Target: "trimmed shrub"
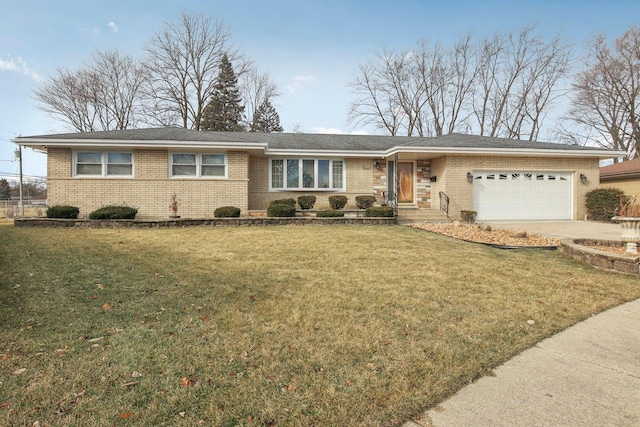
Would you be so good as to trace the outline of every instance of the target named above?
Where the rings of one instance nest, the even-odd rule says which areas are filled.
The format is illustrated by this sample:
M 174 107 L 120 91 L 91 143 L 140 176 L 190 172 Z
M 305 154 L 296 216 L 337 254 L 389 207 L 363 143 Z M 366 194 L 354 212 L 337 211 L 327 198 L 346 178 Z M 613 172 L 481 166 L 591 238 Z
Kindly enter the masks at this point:
M 477 211 L 467 210 L 461 210 L 461 217 L 464 222 L 469 223 L 474 223 L 476 219 L 477 215 Z
M 589 218 L 596 221 L 610 221 L 614 215 L 615 217 L 616 209 L 619 208 L 622 202 L 624 203 L 627 199 L 623 191 L 617 188 L 598 188 L 588 192 L 585 197 L 585 203 Z
M 311 209 L 312 209 L 316 201 L 316 196 L 310 195 L 306 195 L 308 196 L 299 196 L 298 199 L 298 204 L 302 210 Z
M 269 205 L 278 204 L 290 205 L 295 207 L 296 205 L 296 200 L 292 198 L 287 198 L 283 199 L 272 200 Z
M 361 196 L 356 196 L 356 204 L 359 209 L 366 209 L 374 205 L 375 200 L 375 196 L 369 195 L 363 195 Z
M 295 205 L 285 204 L 271 203 L 267 210 L 267 217 L 295 217 L 296 209 Z
M 138 211 L 137 209 L 128 206 L 124 206 L 108 205 L 110 206 L 105 206 L 93 211 L 89 215 L 89 219 L 96 220 L 102 220 L 125 219 L 134 219 Z
M 344 212 L 335 210 L 325 210 L 317 212 L 316 216 L 319 217 L 323 218 L 340 217 L 344 217 Z
M 215 209 L 214 213 L 214 217 L 219 218 L 230 218 L 239 217 L 241 212 L 241 209 L 236 207 L 230 206 L 224 206 L 216 209 Z
M 332 195 L 334 196 L 329 196 L 328 200 L 330 205 L 332 209 L 337 210 L 344 208 L 347 202 L 348 198 L 347 196 L 339 195 Z
M 79 208 L 74 206 L 64 205 L 55 205 L 47 208 L 46 213 L 47 218 L 70 219 L 77 219 L 79 212 Z
M 372 206 L 365 209 L 365 217 L 394 217 L 394 207 L 390 206 Z

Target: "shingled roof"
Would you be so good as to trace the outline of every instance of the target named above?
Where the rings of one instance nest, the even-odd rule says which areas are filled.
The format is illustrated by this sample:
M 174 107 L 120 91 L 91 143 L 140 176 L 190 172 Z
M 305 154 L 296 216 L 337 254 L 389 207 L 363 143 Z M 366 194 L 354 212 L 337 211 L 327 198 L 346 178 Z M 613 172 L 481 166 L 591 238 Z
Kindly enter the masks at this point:
M 604 181 L 619 178 L 632 178 L 636 177 L 640 178 L 640 158 L 634 159 L 614 164 L 600 168 L 600 179 Z
M 597 156 L 603 158 L 613 157 L 620 154 L 613 151 L 579 146 L 459 134 L 434 137 L 420 137 L 330 134 L 283 133 L 223 132 L 200 131 L 171 127 L 80 133 L 70 133 L 19 137 L 12 140 L 17 144 L 46 150 L 46 145 L 67 146 L 105 145 L 134 147 L 139 146 L 221 146 L 256 149 L 262 147 L 265 152 L 328 152 L 345 154 L 354 153 L 377 155 L 388 155 L 394 151 L 403 152 L 419 151 L 443 152 L 450 150 L 461 152 L 484 150 L 491 152 L 509 151 L 540 152 L 549 151 L 577 155 Z

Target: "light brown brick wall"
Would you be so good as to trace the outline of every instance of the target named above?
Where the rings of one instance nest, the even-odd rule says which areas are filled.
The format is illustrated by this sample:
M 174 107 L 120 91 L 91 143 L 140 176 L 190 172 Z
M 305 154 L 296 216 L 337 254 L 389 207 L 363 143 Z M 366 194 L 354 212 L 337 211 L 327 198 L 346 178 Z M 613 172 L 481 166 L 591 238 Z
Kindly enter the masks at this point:
M 608 188 L 617 188 L 623 191 L 626 195 L 631 196 L 635 196 L 640 198 L 640 179 L 630 179 L 628 180 L 621 180 L 609 181 L 601 182 L 599 187 Z
M 444 191 L 451 199 L 451 207 L 455 214 L 462 210 L 471 210 L 473 206 L 473 185 L 468 183 L 466 175 L 470 172 L 486 170 L 527 171 L 548 171 L 573 172 L 573 219 L 584 219 L 586 212 L 584 199 L 587 192 L 597 187 L 599 178 L 599 162 L 597 158 L 553 158 L 470 156 L 446 156 L 432 161 L 431 168 L 431 174 L 437 176 L 437 182 L 432 184 L 432 192 L 437 199 L 438 191 Z M 588 180 L 586 186 L 580 182 L 580 174 L 585 174 Z
M 329 196 L 338 194 L 348 196 L 347 209 L 356 209 L 355 197 L 359 195 L 374 195 L 374 181 L 375 161 L 371 159 L 345 158 L 346 172 L 346 191 L 269 191 L 268 172 L 269 158 L 263 157 L 251 157 L 249 163 L 249 210 L 266 210 L 272 200 L 286 198 L 293 198 L 297 200 L 298 195 L 316 195 L 316 201 L 314 209 L 326 209 L 330 208 L 328 200 Z
M 168 150 L 135 150 L 134 178 L 84 178 L 72 177 L 72 159 L 71 150 L 67 149 L 50 148 L 48 154 L 48 205 L 67 204 L 80 207 L 80 217 L 85 217 L 92 211 L 102 206 L 112 204 L 126 204 L 140 209 L 137 218 L 142 219 L 167 218 L 171 213 L 169 206 L 171 196 L 175 191 L 179 200 L 178 214 L 183 218 L 210 218 L 217 207 L 229 205 L 240 208 L 244 216 L 248 212 L 248 153 L 232 152 L 227 153 L 229 166 L 228 179 L 170 179 L 168 168 Z

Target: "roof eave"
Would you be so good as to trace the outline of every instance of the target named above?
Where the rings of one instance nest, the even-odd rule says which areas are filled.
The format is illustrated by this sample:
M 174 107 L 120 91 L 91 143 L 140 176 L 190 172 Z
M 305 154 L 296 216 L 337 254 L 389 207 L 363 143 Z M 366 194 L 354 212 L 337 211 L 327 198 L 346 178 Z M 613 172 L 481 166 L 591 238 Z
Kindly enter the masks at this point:
M 193 141 L 153 140 L 134 140 L 75 139 L 71 142 L 67 140 L 24 138 L 20 138 L 11 140 L 16 144 L 27 147 L 46 153 L 48 147 L 69 147 L 67 148 L 80 147 L 113 148 L 127 148 L 131 149 L 144 148 L 183 149 L 211 149 L 253 151 L 257 150 L 263 152 L 267 149 L 267 143 L 248 143 Z
M 556 157 L 596 157 L 600 159 L 607 159 L 622 156 L 627 152 L 616 150 L 576 150 L 554 149 L 506 148 L 493 148 L 445 147 L 410 147 L 400 146 L 391 148 L 386 154 L 387 156 L 404 153 L 419 153 L 440 154 L 445 155 L 449 154 L 470 155 L 517 156 Z

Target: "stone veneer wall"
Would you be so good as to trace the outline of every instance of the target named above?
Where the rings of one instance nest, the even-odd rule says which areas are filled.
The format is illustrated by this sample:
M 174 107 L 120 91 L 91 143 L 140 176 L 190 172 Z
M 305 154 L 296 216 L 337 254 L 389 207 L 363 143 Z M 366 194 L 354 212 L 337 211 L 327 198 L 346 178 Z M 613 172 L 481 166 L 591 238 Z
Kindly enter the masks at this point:
M 88 178 L 72 177 L 72 153 L 71 149 L 50 147 L 48 151 L 48 205 L 68 204 L 80 208 L 80 217 L 86 217 L 92 211 L 102 206 L 113 204 L 120 205 L 125 204 L 139 209 L 137 219 L 167 218 L 171 213 L 169 206 L 171 196 L 175 191 L 179 200 L 178 214 L 184 218 L 212 218 L 215 208 L 230 205 L 240 208 L 243 214 L 248 214 L 248 171 L 249 155 L 243 152 L 228 152 L 228 179 L 169 178 L 168 150 L 134 150 L 134 178 Z

